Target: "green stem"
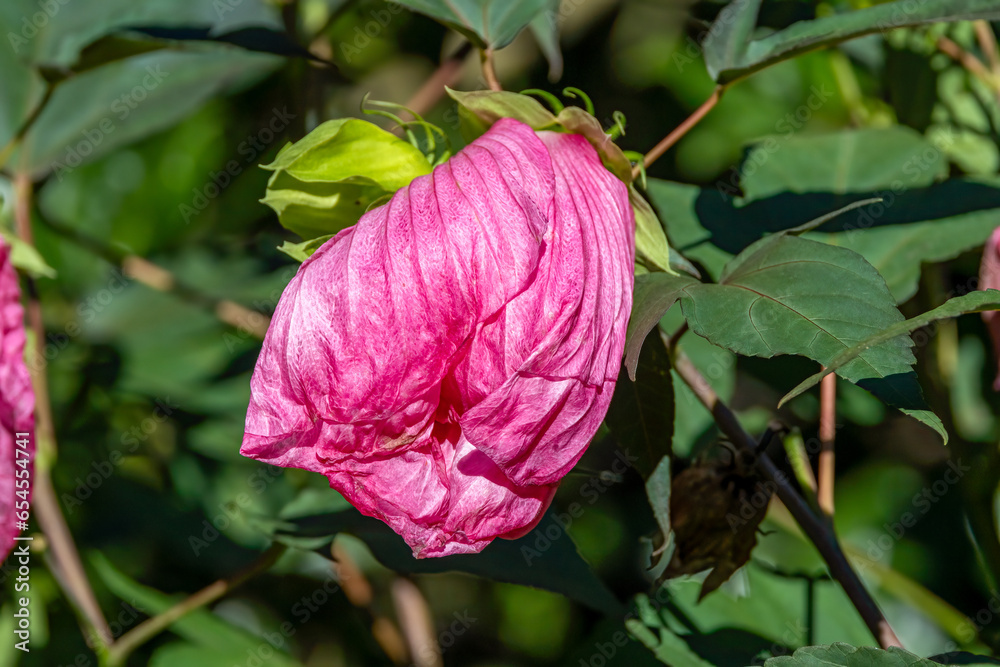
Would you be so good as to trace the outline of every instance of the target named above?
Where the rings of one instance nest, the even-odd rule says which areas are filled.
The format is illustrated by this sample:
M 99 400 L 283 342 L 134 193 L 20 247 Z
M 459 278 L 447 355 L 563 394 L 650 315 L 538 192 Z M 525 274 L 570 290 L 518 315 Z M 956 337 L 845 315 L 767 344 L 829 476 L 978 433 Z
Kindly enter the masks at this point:
M 275 543 L 248 567 L 230 578 L 221 579 L 140 624 L 122 636 L 110 646 L 101 667 L 120 667 L 124 665 L 129 655 L 142 645 L 168 628 L 188 613 L 212 603 L 253 577 L 264 572 L 274 565 L 287 548 L 284 544 Z

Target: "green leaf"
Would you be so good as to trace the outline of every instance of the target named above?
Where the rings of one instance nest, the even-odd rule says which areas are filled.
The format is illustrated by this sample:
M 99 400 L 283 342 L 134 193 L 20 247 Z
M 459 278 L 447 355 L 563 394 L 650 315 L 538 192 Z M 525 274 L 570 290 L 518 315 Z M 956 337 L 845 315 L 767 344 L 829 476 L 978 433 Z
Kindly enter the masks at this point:
M 400 4 L 432 17 L 459 31 L 482 48 L 500 49 L 509 44 L 520 31 L 541 15 L 548 14 L 555 16 L 559 7 L 559 0 L 401 0 Z
M 886 142 L 873 140 L 868 143 L 879 148 L 875 153 L 855 151 L 853 161 L 823 161 L 810 152 L 812 167 L 799 157 L 799 143 L 794 139 L 760 148 L 758 155 L 768 160 L 752 175 L 723 186 L 728 191 L 739 185 L 754 195 L 754 200 L 732 199 L 714 190 L 649 178 L 648 195 L 663 214 L 672 247 L 704 268 L 710 276 L 718 278 L 726 261 L 768 232 L 780 231 L 863 198 L 878 196 L 885 200 L 822 226 L 807 237 L 854 250 L 863 256 L 882 274 L 898 304 L 908 299 L 916 292 L 922 263 L 943 261 L 982 244 L 996 226 L 1000 211 L 1000 182 L 995 179 L 954 179 L 921 187 L 936 170 L 919 167 L 936 163 L 934 146 L 925 142 L 912 143 L 913 151 L 899 151 L 899 161 L 884 164 L 884 179 L 852 162 L 879 161 L 878 153 L 905 142 L 898 139 L 906 133 L 896 133 L 896 138 Z M 838 173 L 850 173 L 860 189 L 855 192 L 837 193 Z M 801 172 L 810 192 L 795 193 L 795 174 Z M 789 168 L 782 167 L 785 154 L 791 161 Z M 757 176 L 766 177 L 758 187 Z M 855 141 L 844 136 L 845 145 Z
M 930 0 L 917 4 L 904 0 L 876 5 L 862 9 L 805 21 L 798 21 L 784 29 L 751 41 L 749 37 L 759 0 L 732 3 L 736 8 L 730 13 L 722 12 L 710 30 L 710 37 L 705 44 L 705 59 L 710 76 L 719 83 L 727 83 L 808 51 L 836 44 L 861 36 L 902 27 L 929 23 L 979 19 L 1000 20 L 1000 11 L 993 0 Z
M 783 656 L 771 658 L 764 662 L 765 667 L 935 667 L 939 664 L 993 665 L 998 663 L 990 657 L 968 654 L 947 654 L 948 661 L 943 660 L 939 663 L 927 658 L 921 658 L 900 648 L 893 647 L 882 649 L 868 646 L 856 647 L 843 643 L 835 643 L 827 646 L 811 646 L 798 649 L 790 656 Z M 955 656 L 963 656 L 962 660 L 954 660 Z
M 567 132 L 581 135 L 595 148 L 605 166 L 621 180 L 627 184 L 632 182 L 631 163 L 620 148 L 604 130 L 598 120 L 580 107 L 567 105 L 555 116 L 534 97 L 507 91 L 493 91 L 487 90 L 466 92 L 447 89 L 450 96 L 477 119 L 482 126 L 488 127 L 501 118 L 509 117 L 517 119 L 536 130 L 557 130 L 561 128 Z M 634 206 L 644 206 L 648 211 L 649 205 L 644 202 L 637 204 L 635 197 L 641 198 L 636 192 L 632 200 Z
M 309 240 L 298 243 L 293 243 L 286 241 L 280 246 L 277 249 L 287 255 L 302 263 L 324 244 L 334 236 L 332 234 L 314 238 Z
M 746 59 L 746 54 L 755 26 L 762 0 L 738 0 L 729 3 L 721 10 L 702 43 L 702 49 L 707 69 L 713 79 L 718 80 L 718 72 L 736 67 Z
M 176 667 L 180 665 L 187 667 L 219 667 L 225 665 L 247 665 L 251 664 L 270 665 L 278 654 L 264 638 L 258 638 L 253 645 L 238 649 L 225 649 L 209 646 L 197 645 L 186 642 L 175 642 L 157 648 L 149 660 L 148 667 Z M 283 656 L 273 664 L 280 664 L 283 659 L 285 664 L 301 665 L 297 662 Z M 262 660 L 260 656 L 268 656 Z M 270 637 L 275 637 L 273 632 Z
M 126 27 L 129 32 L 141 34 L 168 44 L 174 41 L 181 42 L 214 42 L 233 45 L 254 52 L 272 54 L 287 57 L 298 57 L 335 67 L 333 62 L 319 57 L 303 47 L 290 37 L 286 30 L 258 26 L 248 26 L 230 31 L 219 31 L 199 25 L 193 24 L 185 26 L 175 25 L 133 25 Z
M 629 379 L 627 368 L 621 370 L 612 400 L 605 421 L 620 444 L 639 458 L 634 465 L 644 479 L 648 479 L 663 457 L 671 455 L 675 404 L 669 358 L 664 347 L 658 343 L 641 347 L 639 362 L 634 381 Z
M 352 118 L 324 122 L 301 140 L 282 149 L 273 162 L 262 167 L 274 172 L 269 180 L 266 195 L 262 201 L 275 210 L 282 225 L 308 240 L 331 235 L 355 223 L 368 209 L 382 198 L 409 184 L 414 178 L 431 172 L 431 166 L 421 152 L 411 144 L 369 122 Z
M 14 234 L 0 230 L 0 234 L 10 247 L 10 260 L 13 266 L 35 277 L 56 278 L 56 271 L 45 260 L 33 245 L 25 242 Z
M 781 399 L 778 407 L 819 383 L 824 376 L 851 362 L 870 349 L 906 335 L 935 321 L 957 317 L 964 314 L 996 310 L 1000 310 L 1000 291 L 993 289 L 978 291 L 950 299 L 940 306 L 915 317 L 894 324 L 836 355 L 825 366 L 823 370 L 807 378 Z
M 561 78 L 564 64 L 559 39 L 559 27 L 556 14 L 543 13 L 536 16 L 529 24 L 529 28 L 534 36 L 541 50 L 549 64 L 549 70 L 548 77 L 550 81 L 557 81 Z
M 664 456 L 659 462 L 646 481 L 646 494 L 658 525 L 663 535 L 664 547 L 668 544 L 671 534 L 670 509 L 671 477 L 671 456 Z
M 855 193 L 872 193 L 891 188 L 897 182 L 896 189 L 926 187 L 948 175 L 948 165 L 945 153 L 917 132 L 901 126 L 855 129 L 815 135 L 794 135 L 789 124 L 787 134 L 754 142 L 746 150 L 739 169 L 739 178 L 743 196 L 741 201 L 747 203 L 788 192 L 800 193 L 829 192 L 840 194 Z
M 156 51 L 116 61 L 88 71 L 59 83 L 51 98 L 10 162 L 36 179 L 53 172 L 58 181 L 81 164 L 177 123 L 214 96 L 242 87 L 277 67 L 281 61 L 277 58 L 221 47 L 211 47 L 199 52 Z M 286 116 L 275 114 L 279 121 Z
M 635 380 L 636 368 L 643 342 L 651 331 L 680 296 L 683 288 L 698 281 L 686 276 L 657 273 L 635 275 L 632 309 L 627 329 L 625 349 L 625 366 L 628 371 L 630 379 Z
M 694 332 L 738 354 L 767 357 L 783 354 L 799 354 L 826 365 L 838 354 L 886 327 L 904 320 L 880 275 L 863 257 L 849 250 L 779 233 L 755 242 L 726 266 L 718 284 L 697 283 L 684 288 L 682 310 Z M 915 360 L 910 349 L 912 342 L 907 338 L 897 338 L 867 350 L 838 370 L 838 375 L 861 386 L 888 403 L 933 428 L 947 441 L 947 436 L 939 419 L 925 407 L 912 366 Z
M 711 667 L 712 663 L 706 661 L 699 657 L 683 639 L 675 634 L 662 620 L 646 595 L 637 595 L 635 601 L 640 618 L 628 618 L 625 625 L 631 634 L 654 653 L 658 660 L 673 667 Z
M 96 68 L 131 57 L 167 48 L 167 44 L 147 39 L 138 39 L 111 34 L 99 38 L 81 50 L 75 63 L 69 66 L 40 66 L 39 71 L 48 82 L 53 84 Z
M 274 535 L 277 540 L 321 538 L 322 544 L 328 544 L 338 532 L 347 532 L 365 541 L 377 560 L 389 568 L 400 573 L 437 573 L 455 571 L 478 575 L 492 580 L 529 586 L 558 593 L 599 611 L 611 614 L 621 612 L 619 602 L 579 553 L 574 542 L 551 510 L 546 514 L 535 529 L 517 540 L 498 539 L 477 554 L 465 554 L 436 558 L 415 559 L 405 542 L 383 522 L 360 514 L 355 508 L 344 511 L 285 520 Z
M 629 194 L 635 217 L 636 230 L 635 234 L 636 256 L 650 271 L 662 271 L 672 274 L 677 273 L 672 266 L 672 255 L 665 231 L 658 218 L 647 201 L 637 191 L 634 186 L 629 185 Z

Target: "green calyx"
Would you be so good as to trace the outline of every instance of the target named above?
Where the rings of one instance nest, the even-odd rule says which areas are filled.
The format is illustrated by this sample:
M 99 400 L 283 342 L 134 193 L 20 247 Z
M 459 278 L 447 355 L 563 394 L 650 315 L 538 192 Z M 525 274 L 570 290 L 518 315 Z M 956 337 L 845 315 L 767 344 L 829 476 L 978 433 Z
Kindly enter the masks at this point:
M 350 118 L 324 122 L 298 142 L 284 146 L 272 163 L 261 167 L 273 172 L 263 202 L 275 210 L 282 225 L 307 241 L 320 237 L 332 235 L 354 224 L 371 207 L 421 175 L 430 173 L 432 165 L 427 156 L 415 145 L 367 121 Z M 427 134 L 432 137 L 434 133 L 428 129 Z

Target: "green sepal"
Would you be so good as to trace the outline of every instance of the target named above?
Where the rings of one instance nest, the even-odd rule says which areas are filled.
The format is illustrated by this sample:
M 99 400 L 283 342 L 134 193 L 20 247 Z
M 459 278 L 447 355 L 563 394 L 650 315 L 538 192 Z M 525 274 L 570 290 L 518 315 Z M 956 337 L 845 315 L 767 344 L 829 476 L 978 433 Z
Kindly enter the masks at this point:
M 331 234 L 314 238 L 309 240 L 298 243 L 292 243 L 286 240 L 282 245 L 276 249 L 302 263 L 310 257 L 323 245 L 336 235 Z
M 331 235 L 354 224 L 378 200 L 407 185 L 418 176 L 430 173 L 432 167 L 420 150 L 408 142 L 364 120 L 349 118 L 323 123 L 299 141 L 285 146 L 271 164 L 261 166 L 274 172 L 269 180 L 266 195 L 262 201 L 276 211 L 282 225 L 307 240 Z

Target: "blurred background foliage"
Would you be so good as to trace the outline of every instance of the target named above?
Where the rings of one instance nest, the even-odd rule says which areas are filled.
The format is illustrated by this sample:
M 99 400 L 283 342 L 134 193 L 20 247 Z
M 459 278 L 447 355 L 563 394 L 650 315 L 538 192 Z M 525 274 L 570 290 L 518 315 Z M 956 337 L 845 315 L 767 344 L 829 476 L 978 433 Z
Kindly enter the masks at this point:
M 251 311 L 270 312 L 297 265 L 275 247 L 296 240 L 260 202 L 269 174 L 257 167 L 323 120 L 358 115 L 363 95 L 405 104 L 462 39 L 430 18 L 375 1 L 7 0 L 0 5 L 0 57 L 0 147 L 8 144 L 37 107 L 41 112 L 0 175 L 4 234 L 14 230 L 17 179 L 33 183 L 31 224 L 40 258 L 34 262 L 48 336 L 42 341 L 60 447 L 52 478 L 111 630 L 119 635 L 170 602 L 245 567 L 266 547 L 279 519 L 341 511 L 343 524 L 293 529 L 303 548 L 287 552 L 274 568 L 137 649 L 129 665 L 383 665 L 411 663 L 399 631 L 399 574 L 414 566 L 393 538 L 354 517 L 318 474 L 268 468 L 238 455 L 261 322 Z M 566 529 L 554 522 L 552 546 L 530 542 L 538 558 L 510 548 L 467 572 L 418 572 L 411 575 L 427 602 L 445 665 L 575 665 L 624 664 L 695 663 L 742 665 L 804 645 L 840 641 L 869 646 L 874 640 L 781 505 L 773 503 L 751 563 L 721 590 L 696 603 L 701 578 L 673 580 L 657 595 L 646 567 L 656 525 L 637 472 L 610 473 L 619 445 L 605 432 L 561 487 L 553 511 L 583 508 Z M 974 469 L 939 493 L 950 452 L 932 432 L 888 409 L 861 389 L 840 383 L 836 528 L 906 647 L 927 656 L 955 648 L 994 653 L 1000 646 L 992 550 L 970 540 L 970 523 L 995 521 L 999 397 L 991 390 L 994 362 L 982 321 L 970 317 L 941 324 L 917 351 L 926 394 L 953 434 L 950 456 Z M 962 174 L 993 183 L 1000 165 L 1000 111 L 996 90 L 940 49 L 941 36 L 989 62 L 969 22 L 876 34 L 775 65 L 731 87 L 711 114 L 650 169 L 649 176 L 690 185 L 687 194 L 740 187 L 747 199 L 789 189 L 780 172 L 841 164 L 871 166 L 871 178 L 846 190 L 886 191 L 901 165 L 884 163 L 885 136 L 925 143 L 931 149 L 917 172 L 921 186 Z M 723 6 L 713 1 L 563 0 L 558 11 L 563 74 L 556 84 L 538 39 L 526 30 L 496 56 L 497 75 L 507 89 L 579 87 L 591 95 L 601 120 L 620 110 L 629 120 L 622 147 L 644 153 L 714 90 L 696 41 Z M 753 431 L 762 429 L 778 399 L 815 368 L 803 358 L 741 359 L 689 334 L 686 349 Z M 905 314 L 922 312 L 976 278 L 981 243 L 1000 220 L 996 210 L 983 213 L 927 265 L 907 254 L 890 282 Z M 0 641 L 0 665 L 97 665 L 49 568 L 32 570 L 33 651 L 25 655 Z M 717 435 L 706 412 L 678 387 L 674 449 L 680 458 L 712 451 Z M 765 2 L 758 22 L 764 31 L 868 5 L 864 0 Z M 285 37 L 268 50 L 308 49 L 316 58 L 267 53 L 193 36 L 206 27 L 216 36 L 261 26 Z M 675 244 L 685 251 L 686 208 L 652 186 L 651 195 Z M 809 392 L 782 409 L 782 418 L 814 440 L 819 401 Z M 97 40 L 135 26 L 186 29 L 139 48 Z M 754 182 L 751 142 L 774 135 L 782 152 Z M 443 98 L 427 115 L 461 145 L 454 103 Z M 863 127 L 877 134 L 850 147 L 857 155 L 838 156 L 846 139 L 809 144 L 816 137 Z M 761 212 L 761 227 L 798 225 L 811 217 L 794 207 Z M 712 276 L 726 248 L 691 243 L 692 257 Z M 484 86 L 474 53 L 452 85 L 462 90 Z M 330 534 L 344 528 L 332 546 L 352 575 L 330 585 Z M 4 569 L 6 607 L 0 611 L 0 636 L 11 638 L 10 572 Z M 553 591 L 522 585 L 562 573 Z M 291 628 L 272 652 L 260 638 L 280 633 L 284 622 Z M 899 537 L 893 531 L 905 511 L 919 519 Z M 592 570 L 575 571 L 573 542 Z M 638 640 L 616 643 L 626 627 Z M 117 59 L 91 67 L 110 51 Z M 671 311 L 667 331 L 680 324 Z

